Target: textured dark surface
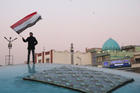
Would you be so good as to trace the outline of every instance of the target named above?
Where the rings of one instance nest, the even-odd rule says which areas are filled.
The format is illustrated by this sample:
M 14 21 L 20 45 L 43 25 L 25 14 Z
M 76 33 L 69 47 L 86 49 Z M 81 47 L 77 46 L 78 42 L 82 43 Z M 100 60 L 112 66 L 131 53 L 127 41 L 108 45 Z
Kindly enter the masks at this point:
M 56 85 L 62 87 L 69 88 L 75 90 L 82 91 L 80 92 L 93 93 L 104 93 L 111 92 L 116 89 L 134 80 L 131 78 L 124 77 L 122 76 L 109 73 L 106 73 L 101 71 L 97 71 L 85 68 L 76 67 L 72 66 L 59 66 L 61 67 L 56 67 L 52 69 L 41 71 L 43 72 L 36 73 L 32 75 L 30 75 L 26 77 L 23 78 L 26 80 L 31 80 L 40 82 L 44 83 L 48 83 L 54 85 Z

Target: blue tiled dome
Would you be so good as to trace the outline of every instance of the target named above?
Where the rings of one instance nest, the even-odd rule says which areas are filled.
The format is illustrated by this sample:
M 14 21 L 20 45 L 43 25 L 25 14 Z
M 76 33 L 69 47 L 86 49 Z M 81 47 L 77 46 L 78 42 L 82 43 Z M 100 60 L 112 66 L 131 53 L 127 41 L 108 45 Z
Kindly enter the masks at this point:
M 116 41 L 111 38 L 109 38 L 104 44 L 102 48 L 103 51 L 108 50 L 120 50 L 120 46 L 119 45 Z

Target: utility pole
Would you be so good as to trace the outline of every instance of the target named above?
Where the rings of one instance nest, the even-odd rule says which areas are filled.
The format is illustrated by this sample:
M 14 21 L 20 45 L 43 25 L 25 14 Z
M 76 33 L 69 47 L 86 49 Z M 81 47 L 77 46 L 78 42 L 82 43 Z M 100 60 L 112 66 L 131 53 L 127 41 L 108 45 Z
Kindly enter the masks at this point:
M 12 42 L 16 40 L 17 38 L 12 39 L 10 36 L 8 40 L 6 37 L 4 37 L 8 42 L 9 55 L 8 56 L 8 65 L 10 65 L 11 60 L 10 59 L 11 55 L 12 43 Z
M 74 64 L 74 52 L 73 43 L 71 43 L 71 50 L 70 48 L 71 54 L 71 64 Z

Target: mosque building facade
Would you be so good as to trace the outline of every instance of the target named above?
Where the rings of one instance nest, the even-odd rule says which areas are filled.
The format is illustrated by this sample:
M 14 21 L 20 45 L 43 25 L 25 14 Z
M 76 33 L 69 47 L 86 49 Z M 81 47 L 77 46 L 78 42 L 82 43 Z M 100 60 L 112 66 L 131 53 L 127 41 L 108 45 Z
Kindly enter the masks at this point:
M 86 51 L 91 53 L 92 55 L 92 65 L 105 65 L 102 63 L 106 62 L 110 63 L 108 64 L 116 63 L 116 65 L 124 65 L 122 64 L 124 61 L 125 66 L 128 62 L 130 64 L 127 66 L 131 66 L 131 64 L 133 64 L 140 63 L 140 46 L 136 45 L 132 45 L 124 46 L 120 47 L 118 43 L 114 40 L 111 38 L 109 38 L 103 45 L 101 49 L 97 48 L 86 49 Z

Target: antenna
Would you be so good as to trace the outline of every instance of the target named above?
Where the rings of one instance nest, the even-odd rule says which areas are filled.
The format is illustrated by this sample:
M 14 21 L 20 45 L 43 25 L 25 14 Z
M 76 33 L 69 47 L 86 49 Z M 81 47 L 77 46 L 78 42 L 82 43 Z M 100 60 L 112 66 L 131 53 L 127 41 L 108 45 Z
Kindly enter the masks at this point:
M 8 40 L 5 36 L 4 39 L 7 39 L 5 40 L 9 42 L 8 43 L 9 55 L 5 56 L 5 65 L 7 63 L 6 60 L 8 56 L 8 65 L 12 64 L 11 61 L 11 57 L 13 61 L 13 56 L 11 55 L 12 43 L 12 42 L 16 40 L 17 38 L 12 39 L 12 37 L 8 37 L 10 38 Z

